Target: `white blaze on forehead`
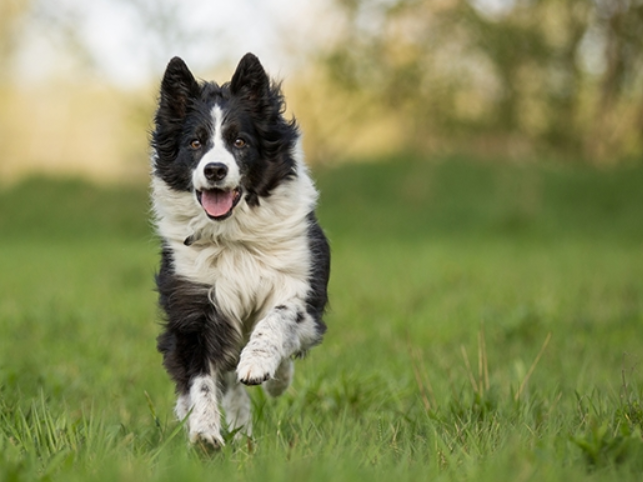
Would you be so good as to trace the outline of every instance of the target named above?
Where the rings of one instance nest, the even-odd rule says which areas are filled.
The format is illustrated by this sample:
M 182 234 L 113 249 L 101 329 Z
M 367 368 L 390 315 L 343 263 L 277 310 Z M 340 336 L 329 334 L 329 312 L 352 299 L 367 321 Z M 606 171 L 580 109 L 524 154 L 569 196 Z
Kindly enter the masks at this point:
M 219 105 L 215 105 L 212 110 L 212 114 L 214 130 L 213 140 L 215 149 L 217 145 L 223 145 L 223 136 L 222 132 L 223 128 L 223 113 Z
M 239 186 L 240 182 L 240 172 L 239 167 L 234 156 L 228 149 L 223 138 L 223 127 L 224 115 L 223 111 L 219 105 L 215 105 L 212 110 L 212 129 L 213 127 L 212 147 L 202 158 L 193 173 L 193 184 L 196 190 L 202 190 L 215 187 L 222 189 L 233 189 Z M 212 163 L 219 163 L 225 165 L 228 169 L 227 176 L 215 186 L 204 176 L 204 169 L 206 165 Z

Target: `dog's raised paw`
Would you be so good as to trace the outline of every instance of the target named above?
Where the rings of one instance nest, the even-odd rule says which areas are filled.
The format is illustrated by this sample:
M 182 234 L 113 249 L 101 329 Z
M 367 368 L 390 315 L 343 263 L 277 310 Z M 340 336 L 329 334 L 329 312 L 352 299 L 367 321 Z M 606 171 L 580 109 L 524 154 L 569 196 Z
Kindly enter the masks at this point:
M 260 366 L 254 366 L 250 363 L 243 366 L 240 364 L 237 370 L 238 381 L 246 385 L 258 385 L 270 379 L 271 377 L 271 373 L 265 370 Z
M 241 355 L 239 363 L 237 367 L 237 375 L 238 381 L 246 385 L 258 385 L 272 378 L 273 377 L 279 363 L 279 359 L 275 360 L 275 357 L 267 356 L 261 351 L 250 350 L 248 351 L 244 350 Z

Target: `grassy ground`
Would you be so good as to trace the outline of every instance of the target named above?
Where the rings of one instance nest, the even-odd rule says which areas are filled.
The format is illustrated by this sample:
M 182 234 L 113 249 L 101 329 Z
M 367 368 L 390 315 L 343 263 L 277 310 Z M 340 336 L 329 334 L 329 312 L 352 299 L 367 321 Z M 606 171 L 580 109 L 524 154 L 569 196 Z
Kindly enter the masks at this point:
M 334 480 L 494 480 L 639 480 L 643 465 L 643 216 L 643 168 L 604 172 L 575 168 L 491 166 L 455 160 L 442 163 L 392 159 L 378 164 L 351 165 L 315 173 L 323 195 L 319 216 L 331 239 L 334 251 L 328 335 L 323 345 L 298 364 L 294 384 L 281 399 L 267 399 L 259 389 L 250 389 L 255 407 L 255 439 L 227 445 L 220 453 L 208 455 L 187 447 L 184 432 L 172 418 L 173 390 L 155 350 L 158 318 L 152 281 L 157 262 L 158 245 L 148 226 L 146 188 L 101 189 L 81 183 L 38 179 L 0 193 L 0 480 Z

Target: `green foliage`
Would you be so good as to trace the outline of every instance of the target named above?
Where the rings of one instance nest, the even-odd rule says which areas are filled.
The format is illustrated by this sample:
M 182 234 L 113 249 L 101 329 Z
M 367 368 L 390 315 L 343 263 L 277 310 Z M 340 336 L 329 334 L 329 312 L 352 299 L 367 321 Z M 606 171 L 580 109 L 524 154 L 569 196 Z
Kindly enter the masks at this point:
M 621 426 L 619 431 L 613 432 L 607 423 L 595 423 L 582 435 L 571 438 L 573 442 L 581 449 L 590 467 L 595 468 L 621 464 L 627 461 L 635 463 L 637 471 L 643 469 L 640 463 L 643 458 L 643 442 L 640 430 L 630 431 L 627 426 Z
M 581 449 L 588 466 L 593 470 L 628 463 L 636 470 L 643 470 L 643 413 L 640 394 L 630 388 L 624 380 L 621 392 L 621 406 L 615 409 L 613 413 L 608 413 L 613 409 L 609 405 L 605 407 L 586 401 L 582 397 L 578 397 L 579 408 L 583 414 L 583 428 L 579 434 L 572 436 L 571 441 Z
M 398 0 L 383 2 L 368 0 L 337 1 L 345 26 L 324 58 L 330 80 L 352 92 L 370 92 L 373 102 L 387 107 L 388 115 L 397 117 L 404 128 L 404 144 L 423 151 L 437 145 L 446 145 L 457 151 L 464 149 L 487 149 L 508 153 L 530 149 L 545 150 L 568 156 L 581 154 L 598 162 L 610 164 L 621 158 L 641 154 L 643 150 L 640 110 L 643 103 L 640 87 L 643 58 L 643 6 L 638 2 L 602 0 L 588 2 L 584 0 L 521 2 Z
M 188 447 L 182 425 L 172 418 L 173 390 L 155 348 L 159 317 L 153 285 L 159 247 L 149 227 L 147 188 L 101 188 L 77 182 L 33 180 L 0 193 L 0 480 L 303 480 L 373 481 L 406 480 L 639 480 L 643 454 L 643 397 L 640 364 L 640 336 L 643 319 L 643 227 L 639 219 L 643 208 L 643 170 L 636 168 L 603 171 L 566 167 L 491 165 L 459 159 L 432 162 L 398 157 L 379 163 L 348 165 L 316 173 L 322 195 L 319 215 L 334 247 L 328 334 L 323 344 L 297 363 L 294 385 L 279 399 L 268 399 L 260 389 L 251 389 L 255 427 L 253 438 L 236 441 L 226 433 L 227 446 L 215 454 Z

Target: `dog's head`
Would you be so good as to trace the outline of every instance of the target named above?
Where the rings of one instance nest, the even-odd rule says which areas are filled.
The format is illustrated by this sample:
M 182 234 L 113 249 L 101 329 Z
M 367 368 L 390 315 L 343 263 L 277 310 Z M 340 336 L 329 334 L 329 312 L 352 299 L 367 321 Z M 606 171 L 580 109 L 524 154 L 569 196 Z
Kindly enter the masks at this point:
M 159 103 L 155 118 L 155 128 L 152 135 L 153 161 L 153 174 L 166 183 L 173 190 L 192 192 L 195 202 L 199 203 L 209 218 L 215 221 L 222 221 L 232 216 L 237 205 L 244 202 L 253 207 L 259 206 L 261 198 L 268 197 L 273 189 L 295 173 L 295 163 L 291 155 L 298 136 L 297 126 L 294 121 L 286 121 L 283 116 L 284 102 L 279 86 L 270 80 L 258 59 L 253 54 L 246 54 L 241 60 L 230 82 L 219 85 L 213 82 L 198 82 L 183 61 L 175 56 L 168 65 L 161 84 Z

